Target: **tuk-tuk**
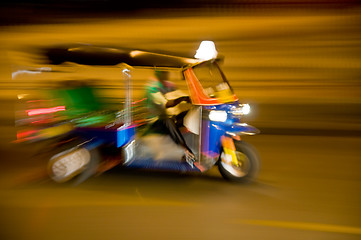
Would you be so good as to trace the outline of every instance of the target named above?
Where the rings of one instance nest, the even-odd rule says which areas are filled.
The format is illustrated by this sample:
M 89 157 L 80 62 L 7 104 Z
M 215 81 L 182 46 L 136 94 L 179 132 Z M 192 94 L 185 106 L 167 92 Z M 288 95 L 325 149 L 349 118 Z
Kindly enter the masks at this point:
M 226 179 L 238 182 L 247 182 L 255 179 L 259 169 L 260 160 L 256 150 L 249 144 L 242 140 L 241 136 L 258 134 L 259 130 L 254 127 L 242 122 L 242 117 L 250 112 L 249 104 L 241 104 L 238 100 L 220 67 L 221 59 L 213 55 L 204 58 L 200 57 L 202 51 L 201 46 L 197 53 L 196 58 L 186 57 L 134 49 L 128 49 L 79 44 L 72 44 L 50 47 L 40 50 L 48 64 L 56 66 L 68 63 L 91 66 L 116 66 L 119 70 L 119 77 L 124 84 L 126 91 L 125 98 L 119 110 L 102 110 L 97 103 L 90 106 L 85 100 L 96 101 L 89 87 L 82 84 L 58 90 L 62 93 L 58 98 L 63 98 L 64 105 L 46 108 L 35 108 L 27 111 L 27 115 L 32 117 L 50 115 L 49 121 L 57 119 L 54 115 L 66 113 L 68 117 L 46 127 L 36 131 L 32 130 L 30 135 L 23 132 L 18 132 L 18 141 L 22 141 L 38 139 L 55 139 L 55 153 L 50 157 L 48 167 L 50 177 L 57 182 L 65 182 L 72 179 L 80 182 L 91 176 L 105 170 L 100 170 L 102 165 L 108 158 L 112 159 L 111 167 L 118 165 L 127 168 L 139 168 L 169 170 L 184 172 L 196 172 L 203 173 L 217 165 L 222 176 Z M 190 104 L 183 119 L 183 127 L 179 129 L 186 143 L 195 155 L 193 161 L 183 161 L 184 150 L 174 143 L 171 138 L 160 129 L 152 129 L 152 121 L 146 117 L 146 99 L 136 99 L 133 95 L 132 74 L 139 69 L 169 70 L 178 72 L 186 83 Z M 75 102 L 83 102 L 82 112 L 70 107 Z

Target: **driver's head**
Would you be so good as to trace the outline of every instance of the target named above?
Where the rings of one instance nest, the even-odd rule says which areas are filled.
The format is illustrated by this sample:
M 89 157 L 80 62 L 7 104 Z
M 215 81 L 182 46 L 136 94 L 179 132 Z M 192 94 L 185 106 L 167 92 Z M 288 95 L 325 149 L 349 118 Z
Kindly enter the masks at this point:
M 155 75 L 159 81 L 160 80 L 162 82 L 168 80 L 169 76 L 169 72 L 168 71 L 160 70 L 155 70 Z

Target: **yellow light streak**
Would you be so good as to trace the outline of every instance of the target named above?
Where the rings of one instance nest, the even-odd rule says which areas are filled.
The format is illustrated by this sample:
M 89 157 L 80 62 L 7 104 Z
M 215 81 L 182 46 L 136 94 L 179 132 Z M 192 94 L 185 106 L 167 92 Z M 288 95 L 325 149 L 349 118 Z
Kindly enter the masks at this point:
M 361 228 L 359 227 L 354 227 L 338 225 L 324 224 L 319 223 L 303 222 L 293 222 L 283 221 L 261 220 L 236 220 L 237 223 L 253 225 L 257 225 L 275 227 L 286 228 L 304 230 L 316 231 L 329 232 L 339 233 L 356 234 L 361 235 Z

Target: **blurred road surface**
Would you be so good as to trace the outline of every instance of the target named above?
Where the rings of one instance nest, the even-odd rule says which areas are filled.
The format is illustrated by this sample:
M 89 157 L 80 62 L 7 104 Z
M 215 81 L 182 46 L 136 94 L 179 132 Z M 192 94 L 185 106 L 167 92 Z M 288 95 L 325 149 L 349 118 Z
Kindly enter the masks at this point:
M 116 169 L 93 178 L 77 186 L 53 183 L 43 175 L 46 163 L 37 158 L 25 163 L 24 158 L 30 155 L 31 151 L 9 149 L 2 155 L 12 162 L 2 162 L 1 169 L 7 169 L 1 176 L 0 204 L 1 220 L 1 239 L 8 239 L 141 239 L 278 239 L 299 239 L 338 240 L 359 239 L 361 234 L 361 224 L 360 220 L 361 180 L 359 159 L 361 142 L 360 138 L 259 135 L 246 139 L 258 148 L 263 162 L 259 178 L 252 184 L 232 184 L 222 179 L 216 168 L 204 175 L 186 175 L 150 172 L 124 171 Z

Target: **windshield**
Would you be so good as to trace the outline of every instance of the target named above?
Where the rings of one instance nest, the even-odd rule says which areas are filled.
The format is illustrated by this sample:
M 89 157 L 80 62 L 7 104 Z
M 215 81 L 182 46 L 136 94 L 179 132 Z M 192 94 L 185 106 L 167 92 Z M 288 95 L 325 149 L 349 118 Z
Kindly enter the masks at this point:
M 226 96 L 233 95 L 232 90 L 229 85 L 218 65 L 215 61 L 208 61 L 198 65 L 193 68 L 193 70 L 197 78 L 203 87 L 208 97 L 213 98 L 225 97 Z

